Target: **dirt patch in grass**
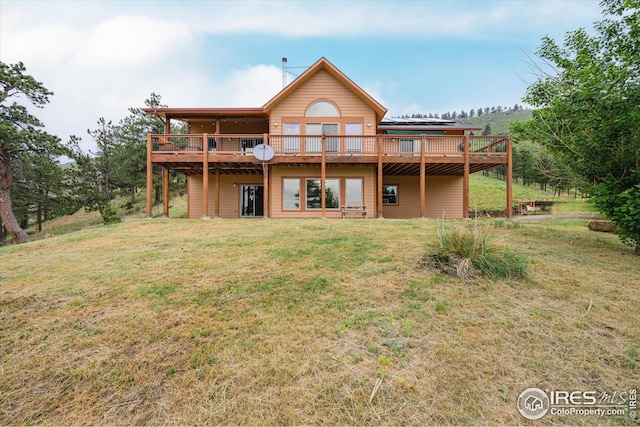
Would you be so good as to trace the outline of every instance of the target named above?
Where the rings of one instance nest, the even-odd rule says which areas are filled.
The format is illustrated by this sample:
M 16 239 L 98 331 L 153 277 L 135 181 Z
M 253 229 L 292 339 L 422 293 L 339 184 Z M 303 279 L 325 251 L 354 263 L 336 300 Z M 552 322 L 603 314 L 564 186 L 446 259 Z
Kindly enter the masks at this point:
M 482 278 L 471 285 L 418 266 L 427 241 L 437 236 L 436 221 L 224 220 L 153 220 L 98 227 L 18 246 L 0 247 L 0 424 L 96 424 L 350 424 L 528 424 L 515 407 L 518 394 L 527 387 L 618 392 L 638 387 L 640 361 L 639 262 L 615 236 L 592 233 L 580 225 L 547 222 L 506 229 L 488 221 L 480 223 L 530 261 L 528 279 L 517 281 Z M 629 417 L 611 418 L 548 415 L 544 420 L 551 424 L 634 424 Z

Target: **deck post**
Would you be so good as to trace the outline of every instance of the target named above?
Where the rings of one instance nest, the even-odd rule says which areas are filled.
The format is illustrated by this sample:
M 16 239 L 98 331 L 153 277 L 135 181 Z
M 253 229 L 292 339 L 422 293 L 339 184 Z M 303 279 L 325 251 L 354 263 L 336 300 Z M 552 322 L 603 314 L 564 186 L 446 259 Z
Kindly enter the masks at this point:
M 464 135 L 464 160 L 463 183 L 463 218 L 469 218 L 469 192 L 470 152 L 470 135 Z
M 220 171 L 217 167 L 216 169 L 215 178 L 215 211 L 214 216 L 215 214 L 215 218 L 220 218 Z
M 506 212 L 507 218 L 512 218 L 512 198 L 513 200 L 512 191 L 512 142 L 509 137 L 507 140 L 507 160 L 506 171 L 507 175 L 506 192 L 507 204 L 506 208 Z
M 382 136 L 378 134 L 377 139 L 378 160 L 377 175 L 377 218 L 384 218 L 383 215 L 383 173 L 382 158 L 383 154 L 382 145 Z
M 208 158 L 208 150 L 204 148 L 204 142 L 208 141 L 206 132 L 203 135 L 203 163 L 202 167 L 203 171 L 203 195 L 202 193 L 203 212 L 202 219 L 210 219 L 208 209 L 208 187 L 209 181 Z
M 269 206 L 270 206 L 269 187 L 269 165 L 263 161 L 263 217 L 268 218 L 270 217 Z M 263 144 L 268 144 L 268 134 L 264 132 L 263 137 Z
M 167 218 L 169 217 L 169 210 L 170 192 L 169 169 L 167 166 L 164 166 L 162 170 L 163 195 L 163 216 Z
M 425 219 L 426 215 L 426 199 L 425 164 L 426 140 L 426 136 L 421 134 L 421 150 L 420 173 L 420 210 L 420 217 Z
M 152 218 L 152 203 L 153 177 L 152 173 L 153 171 L 153 167 L 151 158 L 152 152 L 152 138 L 150 132 L 147 136 L 147 163 L 146 167 L 147 171 L 146 180 L 146 214 L 147 218 Z
M 326 181 L 325 183 L 326 177 L 326 137 L 323 133 L 322 138 L 321 151 L 321 216 L 324 220 L 326 217 Z

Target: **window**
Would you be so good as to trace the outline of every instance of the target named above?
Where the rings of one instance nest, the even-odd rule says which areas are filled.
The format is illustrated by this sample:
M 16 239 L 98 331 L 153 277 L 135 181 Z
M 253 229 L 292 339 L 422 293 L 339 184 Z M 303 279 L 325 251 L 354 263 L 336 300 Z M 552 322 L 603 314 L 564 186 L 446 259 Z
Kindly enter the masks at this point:
M 327 101 L 317 101 L 308 107 L 306 114 L 307 117 L 340 117 L 340 113 L 336 106 L 332 103 Z
M 362 138 L 358 137 L 347 137 L 346 140 L 346 148 L 345 146 L 347 152 L 362 152 Z M 347 136 L 358 135 L 362 135 L 363 131 L 363 127 L 362 123 L 345 123 L 345 133 Z
M 306 179 L 306 209 L 321 209 L 322 205 L 321 200 L 321 180 L 316 178 Z M 339 209 L 340 201 L 340 179 L 325 179 L 325 189 L 326 209 Z
M 300 179 L 288 179 L 284 178 L 283 181 L 283 210 L 300 210 Z
M 402 153 L 406 152 L 407 153 L 419 153 L 420 151 L 420 139 L 401 139 L 400 142 L 400 152 Z
M 306 123 L 306 135 L 325 135 L 326 139 L 325 140 L 326 143 L 325 152 L 338 152 L 339 141 L 338 138 L 332 137 L 338 135 L 338 131 L 339 125 L 336 123 Z M 319 137 L 317 138 L 307 138 L 306 143 L 306 151 L 310 153 L 318 152 L 322 152 L 321 143 L 322 139 Z
M 321 137 L 313 138 L 315 137 L 307 137 L 305 143 L 305 147 L 306 153 L 315 153 L 313 154 L 321 153 L 322 150 L 321 145 Z M 322 135 L 322 123 L 305 123 L 305 135 Z
M 399 185 L 382 185 L 382 191 L 383 205 L 399 205 L 398 189 Z
M 345 180 L 345 206 L 359 206 L 363 205 L 363 180 L 360 178 L 349 178 Z
M 340 209 L 340 179 L 326 179 L 325 185 L 326 203 L 326 209 Z
M 284 147 L 283 145 L 284 152 L 300 152 L 300 137 L 299 139 L 300 131 L 300 123 L 290 122 L 283 124 L 284 139 L 283 141 Z M 293 137 L 289 135 L 296 135 Z

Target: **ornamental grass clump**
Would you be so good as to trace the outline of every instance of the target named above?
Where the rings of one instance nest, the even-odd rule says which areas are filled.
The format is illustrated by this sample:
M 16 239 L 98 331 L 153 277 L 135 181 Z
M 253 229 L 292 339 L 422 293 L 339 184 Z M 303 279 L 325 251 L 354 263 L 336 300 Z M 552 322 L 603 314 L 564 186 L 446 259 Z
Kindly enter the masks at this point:
M 498 244 L 494 236 L 481 229 L 477 220 L 470 224 L 459 224 L 448 226 L 442 220 L 438 224 L 438 231 L 437 238 L 428 244 L 428 249 L 423 258 L 423 265 L 434 267 L 447 274 L 453 275 L 465 280 L 473 277 L 479 274 L 496 278 L 524 278 L 527 273 L 527 261 L 521 256 Z

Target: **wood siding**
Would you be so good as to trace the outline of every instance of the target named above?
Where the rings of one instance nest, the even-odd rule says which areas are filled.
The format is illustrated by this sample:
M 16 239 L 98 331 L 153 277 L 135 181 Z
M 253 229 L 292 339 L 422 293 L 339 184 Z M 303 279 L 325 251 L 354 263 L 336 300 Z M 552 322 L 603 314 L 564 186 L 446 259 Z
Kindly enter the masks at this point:
M 462 218 L 465 216 L 463 212 L 463 177 L 459 176 L 426 176 L 426 216 L 429 218 Z
M 426 217 L 431 218 L 463 218 L 463 178 L 459 176 L 426 176 Z M 392 177 L 388 176 L 383 179 L 383 185 L 398 185 L 398 205 L 383 205 L 383 216 L 390 219 L 397 218 L 420 218 L 420 195 L 419 176 L 400 176 Z
M 426 217 L 431 218 L 463 218 L 463 178 L 458 176 L 426 176 Z M 272 167 L 270 178 L 271 216 L 275 218 L 318 218 L 322 213 L 318 210 L 283 211 L 282 206 L 282 178 L 320 178 L 320 167 L 308 167 L 300 168 L 296 167 Z M 419 178 L 414 176 L 398 176 L 396 177 L 385 177 L 383 181 L 385 185 L 397 184 L 399 189 L 398 205 L 383 205 L 384 218 L 395 219 L 419 218 L 420 214 Z M 262 176 L 220 175 L 220 202 L 219 213 L 221 218 L 239 218 L 239 193 L 241 184 L 263 184 Z M 376 183 L 375 167 L 327 167 L 327 178 L 363 178 L 363 201 L 370 219 L 375 217 Z M 202 175 L 188 176 L 188 218 L 197 218 L 203 217 L 202 202 Z M 209 174 L 209 217 L 215 217 L 216 192 L 215 176 Z M 326 209 L 326 218 L 341 218 L 340 210 Z M 306 190 L 301 187 L 301 193 Z
M 271 170 L 271 210 L 273 218 L 317 218 L 321 216 L 321 210 L 306 210 L 294 211 L 290 210 L 284 211 L 282 208 L 282 178 L 320 178 L 321 172 L 320 167 L 308 167 L 300 168 L 295 166 L 293 167 L 273 167 Z M 363 178 L 363 203 L 366 207 L 369 219 L 375 217 L 375 170 L 372 166 L 334 167 L 328 166 L 326 170 L 326 178 Z M 340 210 L 326 209 L 326 218 L 341 218 L 341 214 Z M 306 191 L 302 187 L 301 192 Z M 344 193 L 340 195 L 344 199 Z
M 221 218 L 236 218 L 240 217 L 239 211 L 240 187 L 243 184 L 263 185 L 263 181 L 262 176 L 250 175 L 220 175 L 220 182 L 219 186 L 220 198 L 219 214 Z M 202 218 L 202 200 L 203 184 L 202 175 L 193 175 L 188 177 L 188 218 Z M 209 177 L 208 205 L 209 208 L 208 217 L 215 217 L 216 194 L 215 175 L 210 174 Z
M 344 134 L 344 122 L 363 122 L 363 135 L 375 135 L 376 129 L 376 120 L 374 111 L 349 89 L 325 70 L 320 70 L 293 93 L 272 109 L 270 116 L 270 135 L 282 135 L 282 122 L 293 121 L 300 122 L 302 126 L 305 121 L 313 122 L 326 121 L 341 122 L 340 134 Z M 332 102 L 339 108 L 341 119 L 333 118 L 326 119 L 315 117 L 305 119 L 305 113 L 309 105 L 318 100 L 327 100 Z M 367 126 L 369 122 L 373 123 L 371 127 Z M 277 122 L 278 126 L 273 125 Z

